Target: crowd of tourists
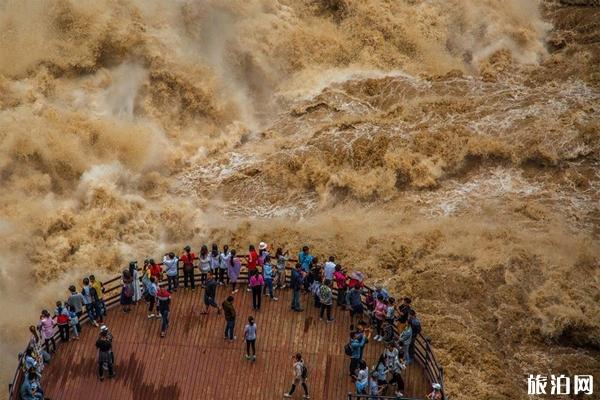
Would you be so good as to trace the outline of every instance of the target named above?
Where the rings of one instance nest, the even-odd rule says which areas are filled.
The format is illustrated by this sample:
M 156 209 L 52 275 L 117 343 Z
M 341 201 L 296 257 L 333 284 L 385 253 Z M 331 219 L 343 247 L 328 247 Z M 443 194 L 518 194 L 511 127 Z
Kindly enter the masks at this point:
M 132 305 L 142 301 L 146 303 L 148 319 L 160 319 L 160 337 L 164 338 L 168 330 L 172 294 L 180 289 L 195 291 L 198 285 L 203 291 L 204 315 L 212 308 L 225 319 L 224 340 L 234 341 L 237 316 L 234 305 L 235 295 L 240 289 L 238 285 L 243 264 L 248 271 L 247 290 L 252 293 L 252 306 L 255 313 L 261 309 L 263 296 L 278 302 L 277 294 L 289 287 L 292 293 L 290 308 L 295 312 L 302 312 L 301 301 L 302 293 L 306 293 L 319 311 L 320 319 L 328 323 L 334 320 L 334 302 L 338 312 L 349 312 L 351 319 L 349 339 L 344 350 L 349 359 L 349 375 L 356 387 L 356 393 L 373 399 L 385 395 L 403 396 L 404 387 L 403 371 L 414 359 L 415 341 L 421 330 L 421 324 L 413 307 L 411 298 L 405 296 L 399 303 L 382 286 L 377 286 L 371 291 L 365 287 L 363 274 L 359 272 L 348 273 L 332 255 L 322 265 L 306 245 L 301 249 L 290 274 L 286 272 L 291 258 L 288 251 L 278 248 L 273 254 L 266 243 L 261 242 L 257 249 L 250 244 L 244 263 L 235 250 L 213 244 L 210 250 L 204 244 L 197 255 L 186 245 L 181 254 L 165 253 L 161 264 L 152 259 L 146 259 L 140 271 L 136 262 L 131 262 L 128 269 L 123 271 L 120 301 L 123 312 L 130 312 Z M 106 315 L 103 285 L 91 275 L 82 280 L 81 288 L 70 286 L 67 300 L 57 302 L 53 315 L 47 310 L 42 311 L 38 327 L 31 326 L 32 339 L 23 359 L 25 377 L 21 390 L 21 398 L 26 399 L 44 399 L 40 381 L 43 368 L 56 350 L 54 333 L 57 326 L 61 341 L 78 340 L 82 328 L 79 320 L 85 312 L 91 325 L 99 327 Z M 98 353 L 98 376 L 102 381 L 107 370 L 109 378 L 114 376 L 114 355 L 112 351 L 112 336 L 106 326 L 102 324 L 96 346 Z M 299 352 L 292 357 L 293 384 L 284 397 L 292 397 L 297 387 L 302 386 L 304 398 L 309 399 L 307 380 L 308 370 Z M 248 316 L 243 331 L 246 351 L 245 358 L 252 362 L 256 361 L 257 324 L 253 316 Z M 385 347 L 374 365 L 369 367 L 363 356 L 367 345 L 371 340 L 385 343 Z M 219 306 L 217 299 L 217 287 L 229 285 L 230 293 Z M 432 400 L 442 400 L 441 386 L 436 383 L 427 397 Z M 166 285 L 161 284 L 166 276 Z M 179 278 L 182 269 L 183 279 Z

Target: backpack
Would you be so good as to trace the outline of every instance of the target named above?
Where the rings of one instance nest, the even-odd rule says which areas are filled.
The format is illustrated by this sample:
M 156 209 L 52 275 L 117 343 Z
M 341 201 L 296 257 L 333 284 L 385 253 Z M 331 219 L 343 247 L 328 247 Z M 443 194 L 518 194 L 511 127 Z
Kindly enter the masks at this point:
M 344 350 L 345 354 L 348 356 L 352 356 L 353 350 L 352 352 L 352 348 L 350 342 L 349 342 L 345 345 Z
M 302 365 L 302 371 L 301 375 L 302 379 L 306 379 L 308 374 L 308 370 L 307 370 L 306 366 Z
M 133 289 L 131 285 L 127 284 L 123 286 L 123 292 L 124 296 L 130 298 L 128 297 L 133 297 Z

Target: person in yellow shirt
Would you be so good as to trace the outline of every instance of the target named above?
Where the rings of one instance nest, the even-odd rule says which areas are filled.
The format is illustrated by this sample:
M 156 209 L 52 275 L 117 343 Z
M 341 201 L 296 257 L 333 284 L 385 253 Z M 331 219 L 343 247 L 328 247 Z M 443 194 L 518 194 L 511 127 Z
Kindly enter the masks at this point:
M 98 296 L 100 308 L 100 310 L 103 316 L 106 316 L 106 305 L 104 299 L 104 295 L 105 289 L 103 286 L 102 282 L 96 279 L 94 275 L 90 275 L 89 277 L 90 285 L 95 289 Z

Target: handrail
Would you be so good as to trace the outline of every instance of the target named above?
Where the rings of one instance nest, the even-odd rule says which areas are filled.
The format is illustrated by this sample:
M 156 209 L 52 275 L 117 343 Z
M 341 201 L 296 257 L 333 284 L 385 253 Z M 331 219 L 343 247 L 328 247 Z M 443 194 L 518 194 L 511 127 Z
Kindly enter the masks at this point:
M 423 367 L 428 378 L 431 383 L 439 383 L 442 387 L 442 394 L 444 386 L 444 372 L 443 367 L 439 366 L 430 345 L 430 339 L 419 333 L 415 341 L 415 358 Z M 119 304 L 121 293 L 119 292 L 107 297 L 107 295 L 122 288 L 121 280 L 123 276 L 119 275 L 103 283 L 104 290 L 103 295 L 103 299 L 107 309 Z M 18 364 L 12 381 L 9 385 L 9 400 L 18 400 L 19 388 L 23 378 L 22 363 L 22 359 L 27 349 L 18 355 Z M 238 277 L 238 281 L 245 282 L 248 278 L 248 269 L 241 271 Z M 373 396 L 352 394 L 348 393 L 348 400 L 366 398 L 371 398 Z M 378 399 L 414 400 L 406 397 L 402 397 L 377 396 Z M 87 312 L 78 320 L 81 325 L 88 321 Z M 60 342 L 60 336 L 57 328 L 55 328 L 54 339 Z M 183 266 L 178 266 L 178 280 L 182 279 L 181 271 L 183 270 Z M 163 279 L 159 282 L 159 286 L 167 286 L 167 280 Z M 399 334 L 398 327 L 394 323 L 394 331 L 396 338 Z M 373 293 L 373 289 L 368 286 L 364 285 L 365 290 Z M 194 271 L 194 278 L 201 276 L 201 273 Z M 292 263 L 298 262 L 294 259 L 288 259 L 287 262 Z M 337 298 L 337 289 L 333 288 L 333 293 Z M 292 267 L 286 266 L 286 271 L 291 271 Z M 239 255 L 240 258 L 247 258 L 247 255 Z M 246 267 L 248 262 L 244 262 L 241 267 Z M 136 269 L 141 272 L 141 266 Z M 289 279 L 287 273 L 285 279 Z M 113 286 L 114 282 L 119 282 Z M 163 263 L 157 263 L 159 266 Z M 194 260 L 198 260 L 197 256 Z M 14 397 L 16 393 L 18 397 Z
M 368 395 L 348 393 L 347 398 L 347 400 L 361 399 L 378 400 L 422 400 L 422 398 L 416 398 L 401 396 L 392 396 L 372 395 Z

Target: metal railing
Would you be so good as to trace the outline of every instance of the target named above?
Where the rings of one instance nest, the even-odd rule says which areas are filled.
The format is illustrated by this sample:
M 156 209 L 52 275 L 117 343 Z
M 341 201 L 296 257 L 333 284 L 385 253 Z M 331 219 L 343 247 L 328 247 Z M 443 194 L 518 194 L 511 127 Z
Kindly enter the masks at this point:
M 444 385 L 444 370 L 438 363 L 433 353 L 430 343 L 430 339 L 419 333 L 415 341 L 415 359 L 421 364 L 430 383 L 439 383 L 442 387 L 442 393 Z M 122 274 L 102 283 L 104 288 L 103 297 L 107 310 L 120 303 L 122 285 Z M 22 368 L 22 363 L 27 347 L 23 352 L 18 354 L 18 364 L 12 381 L 8 386 L 10 400 L 19 400 L 19 388 L 22 383 L 24 375 Z M 248 269 L 239 272 L 238 282 L 246 282 L 248 279 Z M 373 396 L 352 394 L 348 393 L 348 400 L 366 398 L 373 398 Z M 377 396 L 378 399 L 414 400 L 410 398 L 401 397 Z M 79 323 L 82 325 L 89 320 L 87 313 L 79 317 Z M 184 267 L 178 266 L 178 281 L 181 283 L 183 277 L 181 273 Z M 60 337 L 57 327 L 53 336 L 56 341 L 60 343 Z M 195 281 L 202 274 L 197 270 L 198 266 L 196 264 L 194 276 Z M 288 266 L 286 269 L 286 282 L 291 277 L 288 273 L 292 268 Z M 159 282 L 159 286 L 167 286 L 167 280 L 163 279 Z M 394 326 L 395 337 L 399 336 L 398 326 Z M 337 289 L 333 288 L 333 296 L 337 297 Z M 295 263 L 298 261 L 290 258 L 288 263 Z M 365 285 L 365 289 L 370 292 L 374 291 L 369 287 Z M 240 258 L 247 258 L 247 255 L 239 255 Z M 248 262 L 244 262 L 241 266 L 246 267 Z M 143 270 L 139 266 L 138 271 Z
M 424 400 L 421 398 L 416 398 L 400 396 L 392 396 L 372 395 L 368 395 L 348 393 L 347 398 L 347 400 L 361 399 L 376 400 Z

